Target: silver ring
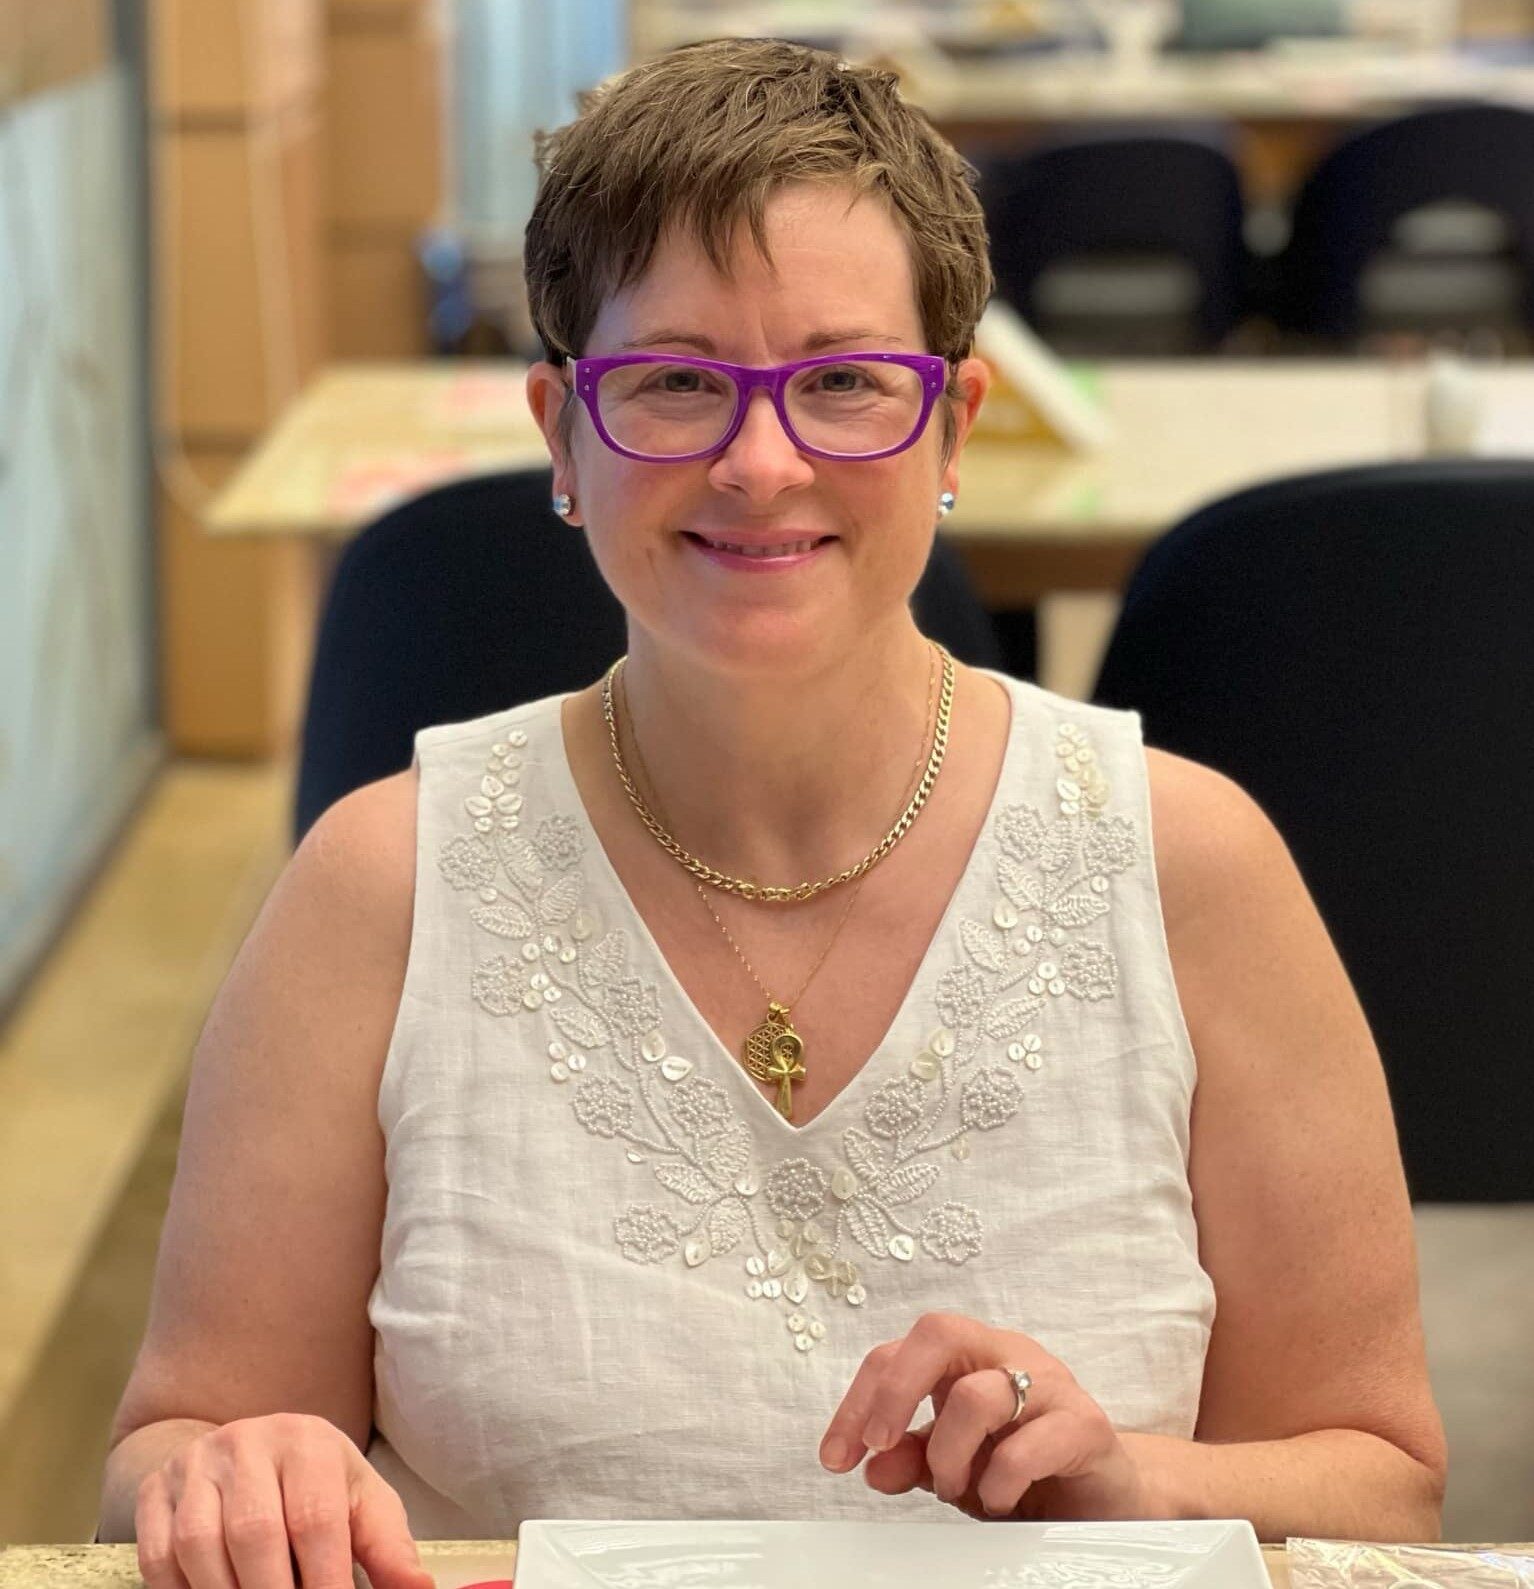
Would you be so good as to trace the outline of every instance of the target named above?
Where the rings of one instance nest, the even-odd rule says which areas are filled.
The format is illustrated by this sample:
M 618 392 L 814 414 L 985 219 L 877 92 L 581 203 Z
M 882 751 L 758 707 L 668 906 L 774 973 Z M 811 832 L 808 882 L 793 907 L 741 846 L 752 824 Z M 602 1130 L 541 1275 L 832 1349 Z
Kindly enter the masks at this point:
M 1016 1422 L 1022 1419 L 1026 1408 L 1028 1392 L 1032 1385 L 1031 1376 L 1024 1370 L 1004 1367 L 1000 1370 L 1008 1377 L 1014 1391 L 1016 1401 L 1009 1422 Z

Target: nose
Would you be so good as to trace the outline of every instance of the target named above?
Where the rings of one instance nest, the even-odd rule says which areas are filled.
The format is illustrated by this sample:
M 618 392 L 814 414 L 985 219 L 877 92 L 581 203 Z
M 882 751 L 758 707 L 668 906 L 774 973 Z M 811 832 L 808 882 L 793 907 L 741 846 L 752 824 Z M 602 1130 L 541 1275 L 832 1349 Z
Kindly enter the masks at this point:
M 751 394 L 741 428 L 725 449 L 712 460 L 708 478 L 717 488 L 736 492 L 752 502 L 766 503 L 783 492 L 805 486 L 815 478 L 812 461 L 800 452 L 783 427 L 769 392 L 759 389 Z

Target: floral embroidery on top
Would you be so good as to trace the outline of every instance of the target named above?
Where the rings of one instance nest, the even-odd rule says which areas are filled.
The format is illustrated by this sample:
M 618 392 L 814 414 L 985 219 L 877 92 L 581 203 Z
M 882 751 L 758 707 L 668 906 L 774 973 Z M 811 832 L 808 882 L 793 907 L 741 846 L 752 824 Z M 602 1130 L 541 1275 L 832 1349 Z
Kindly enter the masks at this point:
M 1066 722 L 1057 730 L 1057 815 L 1021 803 L 1003 808 L 991 824 L 1000 852 L 991 919 L 958 921 L 955 963 L 938 979 L 933 997 L 941 1023 L 902 1073 L 880 1083 L 824 1162 L 796 1152 L 762 1165 L 757 1140 L 723 1086 L 673 1050 L 663 1031 L 658 989 L 629 964 L 629 938 L 621 928 L 607 929 L 585 901 L 585 829 L 568 815 L 549 813 L 523 832 L 522 754 L 528 736 L 519 729 L 494 746 L 477 790 L 463 802 L 474 829 L 441 845 L 438 867 L 451 888 L 475 895 L 471 919 L 507 947 L 480 960 L 471 975 L 471 995 L 490 1015 L 545 1021 L 550 1079 L 571 1087 L 573 1117 L 592 1136 L 624 1143 L 629 1163 L 646 1167 L 670 1202 L 632 1202 L 614 1219 L 614 1239 L 625 1258 L 645 1265 L 680 1258 L 692 1268 L 745 1248 L 746 1295 L 781 1305 L 794 1347 L 805 1353 L 827 1334 L 826 1323 L 807 1307 L 812 1292 L 856 1308 L 869 1297 L 864 1261 L 964 1265 L 984 1252 L 985 1225 L 979 1211 L 951 1199 L 916 1208 L 943 1179 L 942 1149 L 959 1161 L 971 1155 L 970 1135 L 1005 1129 L 1026 1106 L 1023 1074 L 1043 1067 L 1042 1017 L 1062 997 L 1094 1004 L 1116 994 L 1119 967 L 1109 946 L 1083 934 L 1110 911 L 1111 878 L 1135 865 L 1141 850 L 1134 820 L 1105 814 L 1109 789 L 1082 729 Z

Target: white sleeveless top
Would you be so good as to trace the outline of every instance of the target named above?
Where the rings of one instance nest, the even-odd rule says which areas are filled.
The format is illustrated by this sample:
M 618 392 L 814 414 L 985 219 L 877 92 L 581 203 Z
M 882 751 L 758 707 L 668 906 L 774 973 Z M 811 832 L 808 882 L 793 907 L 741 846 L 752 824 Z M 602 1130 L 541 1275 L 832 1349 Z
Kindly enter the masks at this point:
M 895 1500 L 818 1466 L 817 1442 L 863 1356 L 931 1310 L 956 1311 L 1029 1334 L 1065 1362 L 1121 1429 L 1192 1436 L 1215 1299 L 1199 1260 L 1187 1170 L 1194 1061 L 1171 974 L 1151 853 L 1147 780 L 1138 719 L 1004 679 L 1014 712 L 994 804 L 938 931 L 883 1043 L 841 1094 L 802 1129 L 783 1120 L 714 1035 L 670 971 L 589 825 L 563 749 L 559 697 L 419 734 L 418 880 L 409 964 L 379 1098 L 389 1184 L 380 1271 L 369 1305 L 375 1336 L 374 1467 L 400 1491 L 418 1537 L 511 1537 L 524 1517 L 960 1518 L 923 1492 Z

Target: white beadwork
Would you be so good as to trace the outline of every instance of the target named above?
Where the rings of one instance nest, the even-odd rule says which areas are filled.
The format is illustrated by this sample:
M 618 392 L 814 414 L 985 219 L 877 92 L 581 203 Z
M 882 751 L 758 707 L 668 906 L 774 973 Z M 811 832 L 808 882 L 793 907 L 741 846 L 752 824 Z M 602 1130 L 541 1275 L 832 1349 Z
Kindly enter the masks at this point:
M 1080 729 L 1060 726 L 1059 817 L 1022 804 L 1004 807 L 991 824 L 1000 848 L 997 877 L 1002 897 L 986 920 L 959 920 L 952 967 L 938 978 L 933 996 L 940 1022 L 903 1075 L 887 1075 L 864 1102 L 860 1121 L 788 1158 L 762 1153 L 755 1126 L 738 1112 L 727 1089 L 671 1046 L 658 1026 L 660 991 L 629 964 L 629 939 L 582 902 L 587 838 L 580 822 L 559 812 L 528 812 L 514 782 L 509 747 L 527 742 L 521 730 L 508 736 L 462 807 L 478 826 L 493 810 L 525 820 L 532 838 L 455 836 L 442 847 L 438 865 L 447 883 L 482 900 L 475 923 L 488 933 L 521 937 L 522 974 L 502 953 L 475 966 L 475 1002 L 494 1017 L 541 1009 L 561 1034 L 547 1042 L 551 1080 L 567 1084 L 576 1123 L 597 1137 L 626 1137 L 625 1158 L 672 1203 L 632 1202 L 613 1221 L 614 1238 L 624 1257 L 640 1265 L 677 1261 L 694 1272 L 745 1244 L 746 1297 L 801 1311 L 815 1290 L 857 1309 L 868 1301 L 868 1285 L 845 1253 L 861 1249 L 874 1262 L 964 1264 L 984 1252 L 984 1221 L 977 1208 L 940 1196 L 944 1177 L 969 1159 L 976 1141 L 1027 1114 L 1022 1076 L 1042 1067 L 1042 1038 L 1026 1028 L 1042 1019 L 1050 997 L 1096 1002 L 1117 991 L 1117 963 L 1107 945 L 1083 935 L 1110 907 L 1111 879 L 1139 859 L 1138 835 L 1131 818 L 1102 815 L 1108 788 Z M 826 1325 L 804 1311 L 786 1312 L 787 1334 L 802 1353 L 826 1335 Z M 775 1244 L 764 1244 L 752 1207 L 777 1217 Z

